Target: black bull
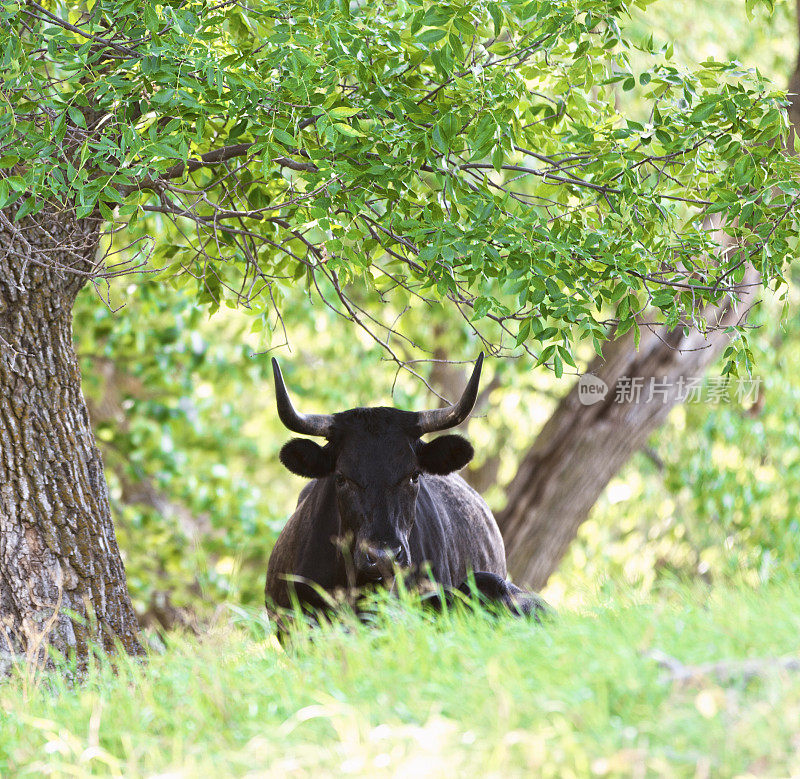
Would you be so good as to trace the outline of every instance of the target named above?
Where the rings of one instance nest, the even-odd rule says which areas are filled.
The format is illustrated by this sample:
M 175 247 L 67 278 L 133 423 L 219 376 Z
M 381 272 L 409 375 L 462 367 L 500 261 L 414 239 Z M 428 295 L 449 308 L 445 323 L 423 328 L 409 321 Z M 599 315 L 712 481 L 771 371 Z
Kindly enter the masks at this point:
M 307 439 L 292 439 L 281 449 L 280 460 L 292 472 L 313 480 L 302 489 L 296 509 L 278 539 L 269 560 L 265 593 L 268 607 L 289 608 L 295 600 L 305 607 L 325 607 L 327 599 L 320 594 L 391 583 L 397 571 L 403 569 L 406 582 L 431 581 L 452 594 L 453 589 L 476 593 L 482 600 L 497 603 L 518 614 L 537 613 L 542 607 L 541 600 L 507 581 L 505 551 L 499 528 L 486 502 L 455 472 L 467 465 L 474 453 L 471 444 L 459 435 L 446 435 L 425 443 L 420 438 L 424 434 L 451 428 L 467 419 L 476 401 L 483 357 L 481 353 L 463 397 L 453 406 L 430 411 L 412 412 L 383 407 L 353 409 L 331 415 L 299 414 L 292 405 L 277 361 L 272 359 L 279 417 L 289 431 L 326 438 L 324 447 Z M 438 595 L 430 600 L 440 606 Z

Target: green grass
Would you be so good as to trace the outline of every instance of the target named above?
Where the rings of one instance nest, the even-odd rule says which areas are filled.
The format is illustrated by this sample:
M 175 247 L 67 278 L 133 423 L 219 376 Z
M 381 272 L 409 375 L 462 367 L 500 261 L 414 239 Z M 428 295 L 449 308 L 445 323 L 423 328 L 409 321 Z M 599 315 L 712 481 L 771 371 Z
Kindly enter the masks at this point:
M 377 625 L 368 629 L 351 621 L 322 629 L 298 631 L 286 652 L 275 644 L 262 617 L 235 612 L 200 638 L 174 637 L 164 652 L 153 653 L 146 665 L 123 659 L 115 670 L 99 662 L 82 685 L 70 689 L 58 676 L 29 678 L 22 674 L 0 684 L 0 775 L 236 776 L 246 774 L 276 776 L 368 775 L 373 776 L 680 776 L 791 775 L 800 773 L 800 674 L 773 669 L 754 679 L 705 677 L 679 684 L 649 655 L 656 649 L 689 665 L 741 658 L 787 656 L 800 649 L 800 588 L 787 582 L 759 588 L 703 590 L 680 588 L 642 604 L 618 592 L 612 602 L 560 615 L 543 626 L 509 618 L 497 619 L 461 610 L 436 619 L 415 609 L 384 602 Z

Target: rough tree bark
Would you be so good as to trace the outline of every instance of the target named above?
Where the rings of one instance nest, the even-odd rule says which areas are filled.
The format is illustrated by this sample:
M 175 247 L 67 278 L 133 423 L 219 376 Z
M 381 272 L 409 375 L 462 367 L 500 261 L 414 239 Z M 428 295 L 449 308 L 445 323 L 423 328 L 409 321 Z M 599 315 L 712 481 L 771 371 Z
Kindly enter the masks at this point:
M 110 649 L 117 641 L 131 654 L 141 651 L 137 638 L 138 627 L 126 586 L 125 575 L 111 520 L 102 460 L 96 446 L 80 384 L 80 373 L 72 342 L 72 306 L 92 267 L 98 246 L 98 225 L 89 219 L 77 221 L 68 213 L 42 214 L 14 223 L 8 213 L 0 215 L 0 654 L 23 654 L 41 661 L 47 644 L 62 652 L 84 653 L 91 639 Z

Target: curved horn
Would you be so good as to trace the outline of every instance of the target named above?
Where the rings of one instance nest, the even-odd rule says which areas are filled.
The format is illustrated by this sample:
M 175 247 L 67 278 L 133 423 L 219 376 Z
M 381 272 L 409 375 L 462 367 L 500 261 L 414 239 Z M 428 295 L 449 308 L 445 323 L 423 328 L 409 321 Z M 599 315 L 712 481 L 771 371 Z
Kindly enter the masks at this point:
M 470 414 L 476 401 L 484 355 L 481 351 L 476 362 L 473 373 L 465 390 L 458 402 L 445 408 L 419 412 L 417 416 L 420 435 L 453 427 L 464 421 Z
M 301 414 L 296 411 L 291 402 L 277 360 L 272 357 L 272 362 L 276 395 L 276 401 L 279 417 L 285 427 L 294 432 L 305 435 L 328 437 L 331 432 L 333 424 L 333 416 L 318 414 Z

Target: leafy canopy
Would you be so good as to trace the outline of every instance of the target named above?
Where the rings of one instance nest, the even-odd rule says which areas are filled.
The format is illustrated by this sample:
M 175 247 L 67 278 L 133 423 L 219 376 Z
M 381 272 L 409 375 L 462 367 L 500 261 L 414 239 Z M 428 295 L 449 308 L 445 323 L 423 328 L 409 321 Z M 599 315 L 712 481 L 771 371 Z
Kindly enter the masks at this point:
M 199 299 L 212 305 L 245 303 L 276 326 L 286 290 L 300 282 L 387 347 L 397 313 L 410 303 L 441 299 L 458 309 L 490 346 L 504 350 L 522 346 L 561 373 L 576 341 L 589 337 L 599 349 L 611 322 L 625 332 L 648 307 L 654 320 L 703 326 L 702 304 L 735 292 L 748 262 L 755 264 L 766 283 L 781 280 L 782 267 L 797 246 L 797 162 L 784 155 L 785 100 L 760 74 L 735 63 L 708 61 L 690 69 L 673 63 L 671 47 L 627 39 L 620 26 L 635 2 L 611 0 L 460 2 L 292 0 L 252 4 L 196 1 L 89 0 L 81 3 L 1 2 L 2 110 L 0 117 L 0 207 L 17 222 L 53 205 L 76 219 L 101 218 L 143 252 L 152 243 L 147 236 L 171 222 L 152 259 L 165 276 L 196 283 Z M 623 116 L 615 107 L 620 91 L 638 90 L 643 114 Z M 97 274 L 113 275 L 136 267 L 137 254 L 128 251 L 128 264 L 107 263 Z M 633 73 L 628 57 L 636 47 L 649 65 Z M 724 233 L 734 249 L 721 255 L 718 244 Z M 709 218 L 724 225 L 721 233 L 707 230 Z

